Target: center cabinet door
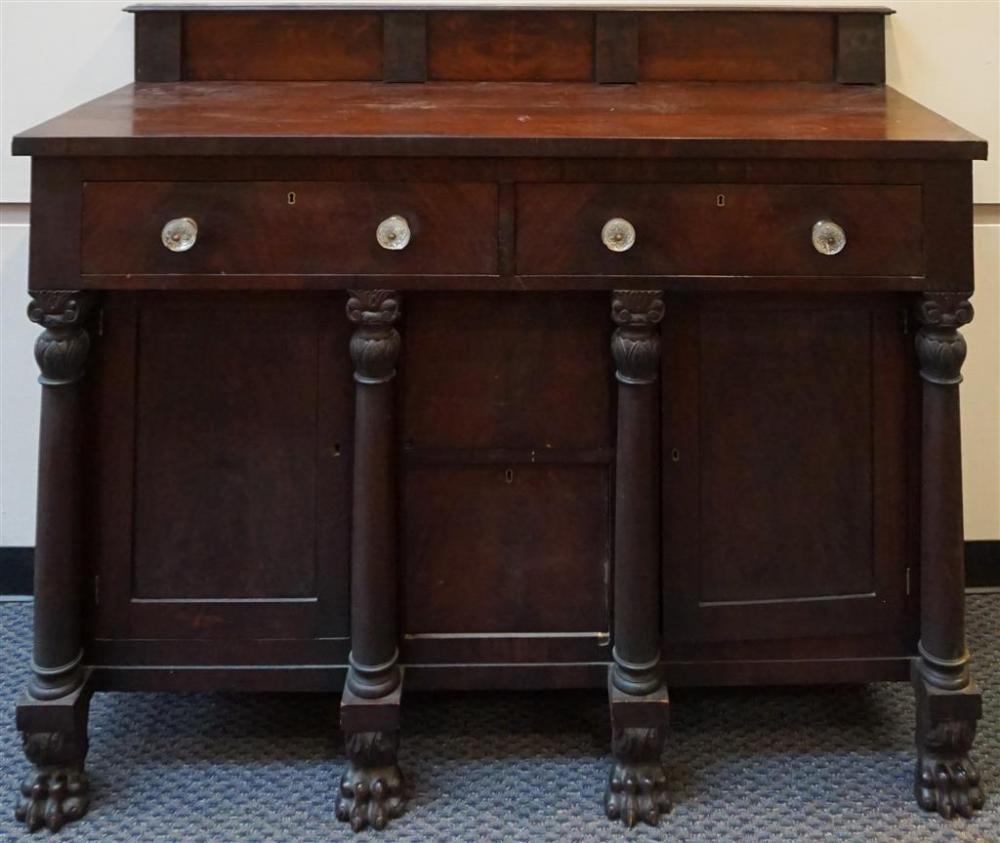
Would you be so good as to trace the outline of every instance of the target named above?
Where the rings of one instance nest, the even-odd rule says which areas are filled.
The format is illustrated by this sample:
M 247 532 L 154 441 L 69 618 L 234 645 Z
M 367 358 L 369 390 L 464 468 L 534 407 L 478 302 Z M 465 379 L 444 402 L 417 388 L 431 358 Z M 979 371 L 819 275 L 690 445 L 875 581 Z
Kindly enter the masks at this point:
M 342 661 L 347 649 L 353 385 L 344 294 L 107 294 L 94 369 L 99 423 L 96 433 L 96 639 L 327 640 L 326 648 L 242 648 L 239 657 L 260 661 Z M 168 652 L 210 659 L 212 651 L 179 648 Z
M 411 293 L 406 300 L 400 373 L 402 392 L 403 657 L 409 663 L 454 663 L 597 662 L 609 658 L 609 608 L 611 488 L 613 441 L 609 304 L 605 294 L 453 293 Z
M 879 646 L 904 652 L 914 551 L 914 478 L 908 476 L 907 448 L 914 446 L 907 420 L 920 417 L 907 409 L 918 394 L 900 300 L 889 297 L 803 296 L 743 297 L 670 296 L 663 325 L 664 636 L 672 659 L 681 660 L 698 652 L 736 658 L 738 643 L 841 638 L 841 656 L 871 655 L 861 637 L 879 635 Z M 820 649 L 825 657 L 835 657 L 829 644 Z M 721 645 L 700 650 L 682 644 Z M 778 658 L 789 658 L 791 650 L 781 647 Z

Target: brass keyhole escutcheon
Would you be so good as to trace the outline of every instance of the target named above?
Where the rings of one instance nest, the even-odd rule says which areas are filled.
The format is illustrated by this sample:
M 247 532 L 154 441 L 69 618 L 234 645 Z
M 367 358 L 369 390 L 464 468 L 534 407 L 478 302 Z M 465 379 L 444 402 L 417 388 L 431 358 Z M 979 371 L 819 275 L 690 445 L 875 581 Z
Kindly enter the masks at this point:
M 287 201 L 289 205 L 295 205 L 297 198 L 295 191 L 290 191 L 287 195 Z

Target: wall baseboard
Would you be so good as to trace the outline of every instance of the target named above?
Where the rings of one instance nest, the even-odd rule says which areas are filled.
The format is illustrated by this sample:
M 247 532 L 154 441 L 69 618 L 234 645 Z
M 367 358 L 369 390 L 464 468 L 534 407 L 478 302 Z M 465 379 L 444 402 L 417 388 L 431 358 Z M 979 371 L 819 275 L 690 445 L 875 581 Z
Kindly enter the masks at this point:
M 965 542 L 966 570 L 966 586 L 972 588 L 1000 588 L 1000 540 L 986 540 Z M 34 549 L 30 547 L 0 547 L 0 596 L 28 596 L 32 594 L 33 578 L 33 563 Z
M 34 547 L 0 547 L 0 596 L 24 596 L 31 595 L 33 590 L 33 567 Z
M 1000 587 L 1000 540 L 983 540 L 979 541 L 966 541 L 965 546 L 966 574 L 966 587 L 989 588 L 995 588 Z

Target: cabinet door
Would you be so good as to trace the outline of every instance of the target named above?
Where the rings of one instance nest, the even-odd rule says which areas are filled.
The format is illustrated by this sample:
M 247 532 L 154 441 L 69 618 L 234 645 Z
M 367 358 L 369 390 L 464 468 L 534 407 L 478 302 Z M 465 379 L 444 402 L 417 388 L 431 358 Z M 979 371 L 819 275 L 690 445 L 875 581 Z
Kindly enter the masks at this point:
M 415 663 L 454 662 L 597 661 L 607 657 L 609 631 L 610 501 L 613 430 L 607 298 L 603 294 L 415 293 L 408 297 L 401 377 L 403 404 L 402 542 L 404 658 Z
M 348 631 L 349 514 L 353 386 L 342 295 L 108 294 L 95 369 L 99 425 L 96 441 L 98 595 L 96 637 L 117 639 L 277 639 L 346 638 Z
M 669 305 L 663 331 L 664 633 L 668 642 L 720 642 L 901 633 L 905 624 L 909 549 L 907 541 L 907 406 L 915 393 L 898 300 L 818 296 L 743 299 L 739 297 L 678 297 Z

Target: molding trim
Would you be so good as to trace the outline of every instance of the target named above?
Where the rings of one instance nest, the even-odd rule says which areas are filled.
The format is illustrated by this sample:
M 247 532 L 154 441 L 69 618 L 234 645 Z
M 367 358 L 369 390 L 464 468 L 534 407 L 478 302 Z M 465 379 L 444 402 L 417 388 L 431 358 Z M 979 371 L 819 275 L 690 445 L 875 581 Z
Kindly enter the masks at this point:
M 966 541 L 965 546 L 966 574 L 966 584 L 968 588 L 1000 588 L 1000 539 L 994 540 Z M 0 547 L 0 598 L 7 596 L 30 596 L 32 592 L 34 547 Z

